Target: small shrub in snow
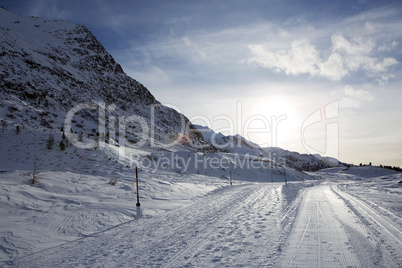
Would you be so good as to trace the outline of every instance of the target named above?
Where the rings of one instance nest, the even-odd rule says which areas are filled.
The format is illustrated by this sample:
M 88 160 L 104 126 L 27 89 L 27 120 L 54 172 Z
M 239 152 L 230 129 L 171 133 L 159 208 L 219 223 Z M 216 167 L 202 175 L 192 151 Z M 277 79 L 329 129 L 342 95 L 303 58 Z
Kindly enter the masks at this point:
M 63 141 L 60 141 L 59 146 L 61 151 L 64 151 L 65 149 L 65 145 Z
M 118 178 L 112 178 L 109 182 L 109 184 L 113 185 L 112 186 L 116 185 L 116 184 L 118 180 Z

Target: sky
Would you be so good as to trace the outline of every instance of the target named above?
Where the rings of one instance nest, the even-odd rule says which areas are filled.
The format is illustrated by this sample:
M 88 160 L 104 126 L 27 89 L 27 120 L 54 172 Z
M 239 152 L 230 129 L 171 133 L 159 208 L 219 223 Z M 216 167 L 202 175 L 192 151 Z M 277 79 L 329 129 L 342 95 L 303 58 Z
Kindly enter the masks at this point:
M 194 123 L 208 126 L 224 134 L 239 134 L 263 146 L 276 146 L 293 151 L 331 156 L 347 163 L 402 166 L 402 1 L 347 0 L 343 1 L 238 0 L 190 1 L 180 0 L 114 1 L 100 0 L 94 1 L 0 0 L 0 5 L 21 16 L 36 16 L 50 19 L 59 18 L 86 25 L 123 68 L 125 73 L 145 85 L 159 101 L 183 113 Z

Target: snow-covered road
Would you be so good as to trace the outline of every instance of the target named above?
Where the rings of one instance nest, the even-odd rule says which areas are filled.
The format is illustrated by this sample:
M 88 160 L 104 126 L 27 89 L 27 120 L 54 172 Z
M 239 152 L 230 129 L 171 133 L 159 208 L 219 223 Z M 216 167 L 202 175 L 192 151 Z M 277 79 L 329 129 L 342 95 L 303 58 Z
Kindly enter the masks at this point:
M 350 246 L 350 242 L 347 234 L 343 226 L 343 221 L 353 226 L 353 217 L 348 214 L 346 205 L 340 201 L 329 185 L 325 184 L 316 186 L 303 193 L 303 198 L 294 227 L 289 238 L 285 253 L 281 258 L 281 266 L 286 267 L 356 267 L 360 266 L 356 255 L 355 249 Z
M 22 266 L 32 263 L 42 266 L 55 266 L 62 265 L 67 266 L 86 265 L 112 267 L 116 266 L 137 267 L 142 266 L 151 267 L 162 266 L 169 267 L 192 266 L 208 267 L 212 266 L 229 267 L 253 264 L 257 266 L 272 264 L 283 238 L 281 232 L 282 191 L 280 184 L 246 184 L 237 186 L 220 188 L 188 205 L 157 217 L 143 218 L 129 222 L 114 229 L 85 238 L 20 259 L 15 263 Z
M 284 185 L 276 183 L 252 183 L 223 187 L 195 200 L 190 204 L 155 217 L 141 217 L 143 207 L 137 211 L 136 219 L 101 232 L 15 260 L 11 263 L 20 267 L 27 267 L 34 263 L 38 267 L 74 266 L 109 267 L 379 267 L 402 267 L 401 227 L 395 221 L 384 219 L 380 211 L 367 203 L 341 190 L 336 183 L 325 182 L 317 184 L 303 185 L 299 183 Z

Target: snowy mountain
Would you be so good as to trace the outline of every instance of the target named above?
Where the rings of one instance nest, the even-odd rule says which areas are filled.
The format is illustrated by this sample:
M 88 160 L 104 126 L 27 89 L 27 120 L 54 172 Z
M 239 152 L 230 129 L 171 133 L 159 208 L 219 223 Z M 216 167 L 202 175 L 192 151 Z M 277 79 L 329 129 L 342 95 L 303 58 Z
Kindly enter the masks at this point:
M 276 147 L 261 148 L 259 145 L 252 142 L 239 135 L 231 136 L 226 136 L 221 133 L 217 133 L 208 127 L 204 126 L 196 125 L 194 126 L 200 131 L 203 136 L 204 140 L 210 143 L 221 151 L 234 153 L 239 152 L 245 154 L 247 153 L 251 155 L 267 158 L 293 169 L 307 171 L 315 171 L 340 165 L 343 166 L 346 164 L 341 163 L 336 159 L 323 157 L 319 155 L 305 154 L 301 154 L 297 152 L 293 152 Z
M 275 158 L 284 157 L 288 167 L 309 171 L 313 171 L 332 166 L 325 161 L 311 155 L 302 155 L 277 148 L 263 148 L 239 135 L 225 136 L 206 127 L 192 125 L 186 117 L 172 109 L 161 105 L 143 85 L 126 75 L 120 66 L 104 48 L 90 31 L 84 26 L 61 20 L 47 20 L 31 17 L 26 19 L 0 8 L 0 45 L 1 49 L 0 60 L 0 85 L 2 92 L 0 103 L 0 112 L 3 128 L 13 129 L 18 126 L 41 131 L 53 131 L 59 135 L 61 130 L 77 139 L 84 137 L 94 144 L 98 139 L 122 145 L 152 144 L 164 149 L 166 144 L 172 145 L 182 144 L 196 151 L 201 150 L 247 154 Z M 65 124 L 67 114 L 75 107 L 79 107 L 74 114 L 70 124 Z
M 37 129 L 61 129 L 67 114 L 74 106 L 88 104 L 93 108 L 79 109 L 72 120 L 71 132 L 87 135 L 106 135 L 109 129 L 102 130 L 97 127 L 102 119 L 107 123 L 112 117 L 116 126 L 134 115 L 137 120 L 130 120 L 126 129 L 127 140 L 132 143 L 136 143 L 142 138 L 134 128 L 146 128 L 141 132 L 151 132 L 156 142 L 170 143 L 183 136 L 195 144 L 204 144 L 202 138 L 185 116 L 168 107 L 162 106 L 143 85 L 126 75 L 122 69 L 89 30 L 84 26 L 61 20 L 47 20 L 32 17 L 22 18 L 0 7 L 0 86 L 2 93 L 0 104 L 1 117 L 5 125 L 19 125 Z M 109 124 L 112 129 L 117 128 Z
M 286 166 L 297 170 L 310 171 L 316 171 L 327 168 L 341 166 L 346 166 L 346 164 L 340 162 L 336 159 L 331 158 L 323 157 L 319 155 L 306 154 L 302 154 L 295 152 L 290 151 L 276 147 L 270 147 L 266 148 L 263 148 L 264 154 L 272 158 L 284 158 L 286 161 Z
M 29 169 L 37 162 L 42 168 L 71 170 L 78 167 L 87 170 L 90 165 L 86 160 L 73 164 L 51 150 L 56 148 L 73 158 L 78 156 L 102 162 L 104 157 L 110 160 L 108 174 L 115 174 L 123 168 L 129 168 L 134 164 L 149 172 L 160 170 L 167 170 L 174 173 L 210 175 L 229 178 L 229 170 L 233 170 L 233 175 L 244 180 L 261 181 L 267 180 L 268 173 L 271 180 L 283 180 L 285 170 L 273 164 L 275 160 L 258 158 L 263 151 L 259 146 L 238 135 L 228 137 L 203 129 L 205 136 L 183 115 L 170 108 L 161 105 L 143 85 L 126 75 L 122 69 L 88 29 L 84 26 L 61 20 L 46 20 L 39 18 L 24 18 L 0 8 L 0 44 L 1 48 L 0 61 L 0 85 L 2 92 L 0 100 L 0 111 L 3 133 L 6 137 L 1 145 L 2 149 L 9 152 L 2 162 L 0 168 L 11 167 Z M 302 174 L 288 168 L 288 179 L 300 179 Z M 93 149 L 93 153 L 77 150 L 82 148 Z M 100 146 L 102 153 L 95 152 Z M 214 161 L 218 161 L 219 165 L 213 165 Z M 72 143 L 76 145 L 65 149 Z
M 232 152 L 232 153 L 236 152 L 249 153 L 254 155 L 258 155 L 261 153 L 261 149 L 259 145 L 252 142 L 246 139 L 239 134 L 226 136 L 221 133 L 217 133 L 208 127 L 199 125 L 194 125 L 202 135 L 205 141 L 211 144 L 219 150 L 223 152 Z

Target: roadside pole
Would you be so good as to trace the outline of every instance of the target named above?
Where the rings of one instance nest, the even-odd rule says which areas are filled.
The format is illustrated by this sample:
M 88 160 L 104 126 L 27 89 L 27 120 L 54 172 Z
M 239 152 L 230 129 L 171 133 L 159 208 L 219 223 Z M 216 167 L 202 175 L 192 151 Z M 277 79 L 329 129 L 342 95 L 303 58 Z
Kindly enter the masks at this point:
M 230 170 L 230 185 L 232 185 L 232 172 Z
M 271 181 L 273 184 L 273 164 L 271 167 Z
M 138 169 L 136 166 L 136 183 L 137 197 L 137 201 L 136 206 L 138 207 L 140 206 L 139 197 L 139 186 L 138 173 Z
M 285 181 L 285 185 L 287 185 L 286 172 L 285 168 L 282 166 L 284 170 Z

